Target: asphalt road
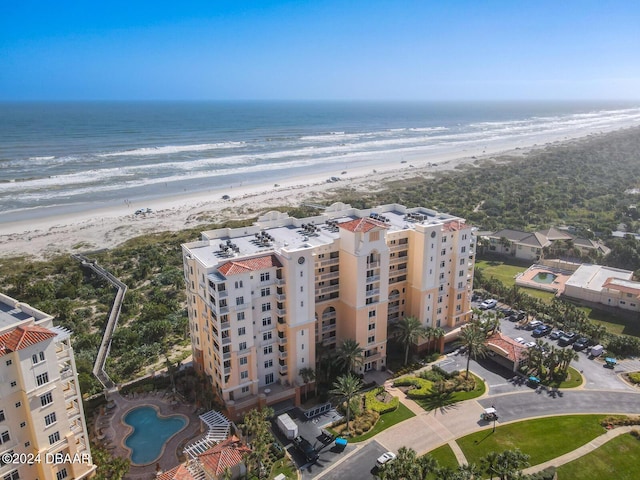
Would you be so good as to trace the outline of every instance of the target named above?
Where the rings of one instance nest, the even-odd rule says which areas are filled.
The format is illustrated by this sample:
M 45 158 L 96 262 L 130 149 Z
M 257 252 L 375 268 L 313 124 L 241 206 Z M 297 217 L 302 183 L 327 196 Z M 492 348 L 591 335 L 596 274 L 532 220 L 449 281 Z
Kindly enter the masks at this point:
M 375 463 L 377 458 L 382 454 L 387 451 L 384 447 L 374 440 L 361 447 L 353 454 L 349 456 L 348 460 L 337 465 L 337 466 L 320 477 L 315 477 L 324 480 L 369 480 L 375 477 L 376 470 Z

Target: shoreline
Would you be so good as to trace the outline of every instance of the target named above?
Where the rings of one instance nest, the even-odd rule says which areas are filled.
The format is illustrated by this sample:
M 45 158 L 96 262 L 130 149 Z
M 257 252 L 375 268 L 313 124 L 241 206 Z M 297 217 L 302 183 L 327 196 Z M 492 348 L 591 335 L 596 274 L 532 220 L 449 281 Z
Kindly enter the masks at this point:
M 376 163 L 347 169 L 347 174 L 322 172 L 284 180 L 276 187 L 272 184 L 259 183 L 165 197 L 124 203 L 118 206 L 109 206 L 39 218 L 28 218 L 19 221 L 0 223 L 0 258 L 27 256 L 37 259 L 45 259 L 53 255 L 112 248 L 134 237 L 165 231 L 177 231 L 226 220 L 249 218 L 272 207 L 283 206 L 297 206 L 315 196 L 326 193 L 330 194 L 339 188 L 350 187 L 359 192 L 382 188 L 388 182 L 417 177 L 431 178 L 436 173 L 453 170 L 463 165 L 469 165 L 502 156 L 525 156 L 531 152 L 628 129 L 628 126 L 604 132 L 565 132 L 544 138 L 536 137 L 536 143 L 527 143 L 522 137 L 496 146 L 427 154 L 422 153 L 402 161 L 397 158 L 384 164 Z M 134 214 L 137 209 L 152 208 L 151 214 Z M 326 183 L 331 176 L 338 177 L 340 181 Z M 230 200 L 222 200 L 222 195 L 229 195 Z

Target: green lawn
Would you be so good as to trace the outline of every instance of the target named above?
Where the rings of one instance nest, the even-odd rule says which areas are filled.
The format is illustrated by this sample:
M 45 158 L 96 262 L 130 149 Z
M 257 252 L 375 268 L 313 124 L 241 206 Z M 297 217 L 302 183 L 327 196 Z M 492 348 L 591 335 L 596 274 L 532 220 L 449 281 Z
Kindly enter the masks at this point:
M 523 272 L 529 267 L 526 266 L 510 264 L 500 260 L 477 260 L 474 267 L 483 270 L 484 277 L 488 278 L 493 277 L 501 281 L 505 286 L 512 287 L 515 283 L 515 276 L 519 273 Z
M 416 415 L 403 404 L 399 403 L 398 408 L 392 412 L 387 413 L 382 415 L 373 428 L 368 432 L 362 435 L 349 438 L 349 443 L 357 443 L 368 439 L 386 429 Z
M 638 468 L 638 458 L 640 458 L 640 441 L 627 433 L 613 439 L 594 451 L 578 459 L 557 468 L 558 480 L 598 480 L 605 479 L 628 480 L 635 480 L 639 477 Z
M 577 370 L 572 367 L 569 367 L 567 378 L 563 381 L 559 383 L 557 382 L 552 382 L 548 384 L 549 387 L 558 388 L 575 388 L 583 384 L 583 378 L 581 374 Z
M 479 397 L 484 394 L 486 390 L 486 386 L 483 380 L 479 377 L 470 372 L 468 373 L 475 378 L 476 384 L 475 389 L 469 392 L 463 391 L 439 394 L 435 393 L 427 398 L 421 399 L 412 399 L 425 410 L 429 411 L 463 401 Z
M 440 466 L 444 467 L 448 467 L 456 470 L 459 464 L 453 451 L 448 444 L 445 444 L 429 452 L 428 451 L 428 455 L 436 460 Z
M 297 480 L 298 477 L 296 469 L 289 458 L 285 457 L 275 462 L 273 466 L 272 466 L 270 478 L 274 478 L 276 476 L 281 473 L 285 475 L 287 479 L 292 480 Z
M 505 450 L 519 449 L 530 456 L 529 464 L 534 465 L 550 460 L 573 450 L 587 443 L 606 431 L 599 423 L 604 415 L 573 415 L 571 416 L 557 416 L 530 420 L 497 427 L 495 432 L 490 428 L 468 435 L 457 440 L 469 463 L 477 463 L 490 452 L 501 452 Z

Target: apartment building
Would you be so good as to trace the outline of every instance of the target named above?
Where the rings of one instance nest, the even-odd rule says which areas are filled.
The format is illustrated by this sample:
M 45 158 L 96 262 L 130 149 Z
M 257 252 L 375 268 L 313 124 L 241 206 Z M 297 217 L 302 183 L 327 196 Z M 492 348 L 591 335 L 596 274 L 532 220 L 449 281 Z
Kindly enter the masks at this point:
M 0 480 L 56 480 L 89 478 L 95 471 L 91 456 L 81 397 L 69 331 L 53 325 L 53 317 L 0 293 Z
M 424 208 L 408 208 L 396 204 L 361 210 L 339 202 L 325 209 L 322 215 L 297 220 L 279 212 L 268 212 L 251 227 L 229 228 L 203 232 L 202 240 L 182 245 L 194 363 L 199 370 L 208 376 L 232 417 L 258 405 L 273 404 L 289 398 L 299 402 L 300 369 L 316 367 L 316 348 L 335 349 L 346 339 L 356 340 L 366 353 L 361 371 L 386 369 L 388 325 L 406 316 L 416 316 L 425 326 L 442 327 L 447 333 L 446 341 L 455 338 L 458 330 L 469 318 L 474 259 L 474 239 L 472 229 L 463 219 Z

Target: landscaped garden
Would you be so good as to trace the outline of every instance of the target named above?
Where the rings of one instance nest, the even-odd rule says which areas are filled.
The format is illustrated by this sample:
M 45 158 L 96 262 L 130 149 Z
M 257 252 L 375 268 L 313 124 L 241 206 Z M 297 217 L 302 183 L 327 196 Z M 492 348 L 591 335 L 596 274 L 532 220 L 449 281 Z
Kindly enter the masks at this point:
M 494 433 L 491 428 L 479 431 L 458 439 L 457 442 L 469 463 L 476 463 L 491 452 L 517 449 L 530 456 L 529 464 L 534 465 L 542 463 L 574 450 L 589 442 L 600 435 L 604 434 L 606 430 L 600 423 L 604 415 L 570 415 L 568 416 L 558 416 L 535 419 L 498 426 Z
M 376 387 L 368 392 L 354 396 L 349 402 L 351 419 L 349 423 L 350 442 L 359 442 L 367 439 L 394 425 L 416 415 L 400 402 L 398 398 L 390 394 L 382 387 Z M 347 435 L 347 424 L 346 419 L 335 425 L 329 430 L 335 435 L 342 436 Z
M 476 398 L 484 394 L 486 388 L 484 382 L 478 377 L 471 373 L 469 375 L 456 371 L 448 373 L 436 366 L 431 369 L 423 371 L 417 376 L 407 376 L 398 378 L 394 382 L 394 387 L 398 387 L 411 399 L 428 411 L 465 400 Z

